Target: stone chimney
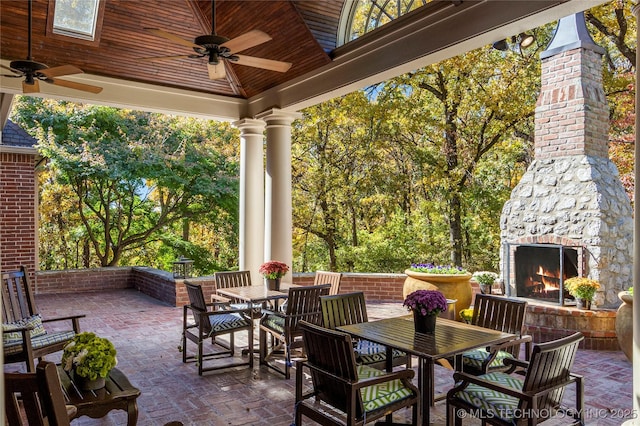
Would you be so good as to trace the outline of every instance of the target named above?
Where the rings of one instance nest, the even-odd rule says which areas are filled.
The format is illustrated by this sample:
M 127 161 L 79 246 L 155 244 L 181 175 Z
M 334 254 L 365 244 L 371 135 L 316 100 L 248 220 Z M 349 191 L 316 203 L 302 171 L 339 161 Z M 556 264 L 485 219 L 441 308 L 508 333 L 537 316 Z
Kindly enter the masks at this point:
M 582 12 L 560 20 L 553 39 L 541 56 L 542 83 L 535 113 L 535 158 L 503 208 L 501 219 L 501 239 L 504 249 L 501 255 L 501 270 L 510 295 L 515 296 L 515 284 L 505 271 L 514 270 L 513 259 L 508 250 L 511 244 L 548 244 L 583 247 L 582 275 L 600 281 L 601 287 L 595 298 L 596 306 L 612 308 L 620 304 L 616 293 L 632 285 L 633 233 L 632 212 L 630 202 L 619 179 L 617 168 L 608 158 L 609 113 L 602 82 L 602 57 L 604 50 L 593 41 L 586 27 Z

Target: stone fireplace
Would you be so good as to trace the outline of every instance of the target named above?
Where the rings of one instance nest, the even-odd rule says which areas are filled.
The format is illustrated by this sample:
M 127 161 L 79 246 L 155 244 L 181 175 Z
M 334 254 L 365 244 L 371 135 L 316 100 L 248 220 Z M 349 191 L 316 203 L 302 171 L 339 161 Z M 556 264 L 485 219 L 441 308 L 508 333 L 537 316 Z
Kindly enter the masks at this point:
M 618 292 L 632 285 L 633 227 L 631 204 L 620 181 L 617 168 L 608 158 L 608 127 L 609 113 L 602 83 L 602 55 L 605 51 L 593 42 L 585 26 L 584 17 L 581 13 L 561 20 L 551 43 L 541 55 L 542 83 L 535 113 L 535 158 L 503 208 L 501 219 L 501 273 L 508 295 L 558 304 L 571 304 L 570 296 L 562 288 L 563 281 L 572 276 L 585 276 L 599 281 L 601 286 L 594 303 L 600 308 L 613 308 L 619 305 Z

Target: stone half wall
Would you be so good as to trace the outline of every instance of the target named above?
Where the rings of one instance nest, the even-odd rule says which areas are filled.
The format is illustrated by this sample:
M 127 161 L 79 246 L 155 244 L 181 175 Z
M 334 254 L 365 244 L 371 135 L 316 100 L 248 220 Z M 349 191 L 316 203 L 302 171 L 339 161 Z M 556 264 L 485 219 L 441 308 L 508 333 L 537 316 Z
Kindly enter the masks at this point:
M 601 288 L 594 300 L 598 307 L 612 308 L 619 305 L 618 292 L 627 289 L 632 283 L 633 227 L 632 212 L 630 202 L 620 182 L 616 166 L 607 158 L 582 155 L 568 156 L 535 160 L 512 192 L 510 200 L 504 205 L 500 221 L 501 231 L 501 241 L 512 243 L 545 243 L 564 244 L 566 240 L 585 247 L 586 265 L 585 275 L 600 282 Z M 507 271 L 504 251 L 501 255 L 501 271 Z

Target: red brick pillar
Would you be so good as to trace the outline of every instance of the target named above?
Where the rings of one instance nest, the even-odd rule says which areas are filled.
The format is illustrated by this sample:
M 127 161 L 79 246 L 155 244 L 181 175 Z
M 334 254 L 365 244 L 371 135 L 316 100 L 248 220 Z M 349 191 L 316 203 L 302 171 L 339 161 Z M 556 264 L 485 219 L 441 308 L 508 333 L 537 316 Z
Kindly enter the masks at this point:
M 3 149 L 0 145 L 0 270 L 4 271 L 17 269 L 20 265 L 24 265 L 29 272 L 31 284 L 35 286 L 35 274 L 37 259 L 37 200 L 35 164 L 36 160 L 36 151 L 32 149 L 21 149 L 19 153 L 9 149 Z

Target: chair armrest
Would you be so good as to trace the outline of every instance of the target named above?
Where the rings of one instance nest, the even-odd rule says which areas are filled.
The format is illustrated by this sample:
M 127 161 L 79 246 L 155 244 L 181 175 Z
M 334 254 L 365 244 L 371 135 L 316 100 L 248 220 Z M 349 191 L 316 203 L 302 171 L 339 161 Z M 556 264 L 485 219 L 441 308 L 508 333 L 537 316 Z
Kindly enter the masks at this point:
M 43 319 L 43 323 L 53 322 L 66 321 L 71 320 L 73 329 L 76 334 L 80 332 L 80 328 L 79 321 L 80 318 L 84 318 L 87 316 L 83 314 L 78 314 L 80 315 L 73 315 L 69 316 L 52 318 L 48 319 Z
M 224 303 L 229 304 L 231 303 L 231 299 L 217 294 L 211 294 L 211 304 L 219 303 Z M 209 305 L 211 305 L 210 304 L 206 304 Z
M 24 333 L 24 332 L 32 330 L 34 327 L 33 325 L 26 325 L 24 326 L 17 327 L 10 329 L 12 330 L 2 330 L 2 334 L 8 333 L 19 332 Z
M 515 346 L 518 346 L 524 343 L 528 346 L 526 351 L 530 352 L 530 349 L 532 340 L 532 336 L 526 335 L 519 338 L 513 339 L 509 341 L 487 347 L 487 351 L 489 352 L 489 355 L 484 361 L 481 368 L 485 373 L 488 372 L 489 365 L 492 363 L 498 354 L 499 351 L 511 348 Z M 528 354 L 527 352 L 526 357 L 528 361 Z M 509 373 L 513 372 L 512 369 Z
M 527 361 L 513 358 L 509 358 L 504 360 L 504 364 L 508 366 L 511 365 L 514 369 L 519 367 L 526 370 L 529 366 L 529 362 Z

